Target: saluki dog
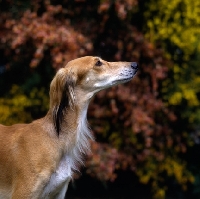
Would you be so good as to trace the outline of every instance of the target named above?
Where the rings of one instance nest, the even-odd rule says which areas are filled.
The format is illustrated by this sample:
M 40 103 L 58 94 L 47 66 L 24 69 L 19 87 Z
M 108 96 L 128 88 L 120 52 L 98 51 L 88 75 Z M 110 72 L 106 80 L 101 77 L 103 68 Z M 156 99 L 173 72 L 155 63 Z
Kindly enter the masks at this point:
M 50 105 L 49 110 L 45 117 L 34 121 L 29 124 L 17 124 L 10 126 L 0 125 L 0 199 L 63 199 L 66 193 L 69 181 L 72 179 L 73 173 L 83 162 L 83 155 L 90 151 L 90 142 L 93 138 L 87 124 L 87 111 L 90 100 L 100 90 L 131 80 L 138 70 L 137 62 L 107 62 L 98 57 L 86 56 L 87 57 L 78 58 L 69 62 L 64 68 L 59 69 L 50 85 Z

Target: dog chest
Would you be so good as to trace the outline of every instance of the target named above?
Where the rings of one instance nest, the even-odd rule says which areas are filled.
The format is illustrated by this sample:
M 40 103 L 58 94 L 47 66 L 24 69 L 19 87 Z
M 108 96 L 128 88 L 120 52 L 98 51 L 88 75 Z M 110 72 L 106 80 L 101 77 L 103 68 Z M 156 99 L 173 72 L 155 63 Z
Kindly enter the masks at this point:
M 61 160 L 58 167 L 54 173 L 52 174 L 48 183 L 44 190 L 42 197 L 43 198 L 47 199 L 51 198 L 55 196 L 61 192 L 64 186 L 65 188 L 64 193 L 66 192 L 67 188 L 66 184 L 68 184 L 71 179 L 72 175 L 72 169 L 71 160 L 70 156 L 66 155 Z

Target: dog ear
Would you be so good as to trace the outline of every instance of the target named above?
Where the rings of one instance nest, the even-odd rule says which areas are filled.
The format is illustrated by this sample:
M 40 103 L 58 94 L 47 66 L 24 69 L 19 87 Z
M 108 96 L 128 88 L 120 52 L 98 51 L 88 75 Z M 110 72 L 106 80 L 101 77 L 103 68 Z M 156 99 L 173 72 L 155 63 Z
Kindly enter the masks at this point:
M 77 80 L 76 76 L 73 72 L 69 71 L 66 71 L 66 69 L 60 69 L 53 80 L 50 87 L 50 107 L 53 111 L 53 120 L 56 131 L 58 135 L 59 135 L 61 128 L 61 127 L 63 120 L 64 115 L 67 109 L 73 109 L 75 106 L 75 96 L 74 89 L 76 84 L 76 80 Z

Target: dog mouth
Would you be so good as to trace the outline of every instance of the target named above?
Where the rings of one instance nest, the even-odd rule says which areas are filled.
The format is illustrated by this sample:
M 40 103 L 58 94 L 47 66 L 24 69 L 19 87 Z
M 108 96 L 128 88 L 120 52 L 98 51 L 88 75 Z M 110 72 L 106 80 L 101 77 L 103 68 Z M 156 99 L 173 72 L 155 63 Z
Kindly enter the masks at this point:
M 125 83 L 129 81 L 133 78 L 134 75 L 130 76 L 130 77 L 119 80 L 118 83 Z
M 129 81 L 134 77 L 138 70 L 138 68 L 134 70 L 129 71 L 131 70 L 128 71 L 126 70 L 121 73 L 120 72 L 119 79 L 115 82 L 121 83 L 125 83 Z
M 122 75 L 124 76 L 120 75 L 119 78 L 120 79 L 118 79 L 112 83 L 115 84 L 122 84 L 128 82 L 133 78 L 136 73 L 137 72 L 132 72 L 134 73 L 130 73 L 129 75 Z
M 94 86 L 97 90 L 98 91 L 102 90 L 103 89 L 108 88 L 115 85 L 122 84 L 128 82 L 134 77 L 137 72 L 137 69 L 124 69 L 126 70 L 122 70 L 117 76 L 113 76 L 113 75 L 108 78 L 108 77 L 101 80 L 101 82 L 95 84 Z

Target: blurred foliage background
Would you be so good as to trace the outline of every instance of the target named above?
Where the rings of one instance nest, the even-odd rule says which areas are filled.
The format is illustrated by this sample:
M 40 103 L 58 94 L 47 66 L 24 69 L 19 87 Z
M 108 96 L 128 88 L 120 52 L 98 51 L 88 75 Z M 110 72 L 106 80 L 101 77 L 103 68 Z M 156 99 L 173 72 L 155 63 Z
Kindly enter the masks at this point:
M 116 61 L 120 60 L 135 61 L 139 63 L 140 69 L 135 79 L 128 83 L 100 92 L 94 99 L 90 105 L 88 115 L 89 122 L 96 137 L 96 142 L 91 144 L 93 153 L 86 159 L 86 167 L 82 171 L 81 179 L 77 173 L 77 179 L 71 185 L 67 194 L 69 198 L 119 198 L 192 199 L 200 199 L 200 78 L 200 1 L 190 0 L 151 0 L 147 1 L 141 0 L 43 0 L 0 0 L 0 122 L 6 125 L 21 122 L 30 122 L 34 119 L 44 116 L 48 109 L 49 98 L 48 94 L 50 82 L 56 71 L 70 60 L 84 55 L 97 55 L 108 61 Z

